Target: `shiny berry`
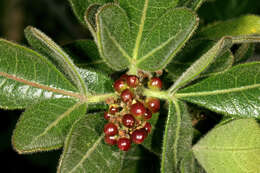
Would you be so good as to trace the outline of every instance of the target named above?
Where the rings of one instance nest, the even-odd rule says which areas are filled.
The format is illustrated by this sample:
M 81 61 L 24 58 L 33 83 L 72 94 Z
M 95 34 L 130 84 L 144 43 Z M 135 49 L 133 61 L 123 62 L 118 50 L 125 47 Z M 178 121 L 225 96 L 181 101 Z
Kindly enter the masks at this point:
M 132 100 L 134 96 L 133 94 L 129 89 L 125 89 L 121 94 L 121 97 L 122 101 L 126 103 L 132 101 Z
M 150 123 L 148 122 L 146 122 L 145 126 L 144 124 L 144 128 L 149 134 L 150 132 L 152 127 Z
M 133 127 L 135 123 L 135 118 L 130 114 L 125 114 L 122 119 L 122 122 L 124 126 L 129 127 Z
M 141 103 L 139 102 L 136 103 L 132 105 L 131 106 L 130 110 L 131 114 L 133 114 L 135 116 L 141 116 L 145 114 L 146 110 L 145 106 Z
M 116 136 L 112 136 L 106 135 L 105 138 L 105 142 L 110 145 L 113 145 L 117 144 L 117 140 Z
M 137 76 L 133 75 L 129 75 L 127 78 L 127 85 L 132 88 L 138 87 L 136 86 L 139 84 L 139 80 Z
M 114 88 L 116 91 L 120 93 L 121 92 L 125 89 L 127 88 L 127 86 L 124 80 L 120 79 L 116 80 L 114 84 Z
M 117 145 L 120 150 L 127 151 L 130 149 L 131 145 L 131 140 L 127 138 L 120 138 L 117 143 Z
M 136 130 L 132 133 L 131 138 L 133 142 L 137 144 L 141 144 L 143 142 L 147 135 L 147 133 L 145 129 L 139 129 L 137 130 Z
M 154 77 L 150 79 L 148 83 L 148 86 L 150 89 L 159 90 L 162 88 L 162 83 L 161 79 L 157 77 Z
M 151 113 L 155 113 L 159 111 L 160 109 L 160 100 L 156 98 L 148 98 L 146 102 L 148 109 L 149 109 L 153 112 Z
M 106 135 L 113 136 L 117 134 L 118 133 L 118 129 L 116 125 L 112 123 L 107 123 L 104 127 L 104 132 Z
M 121 79 L 126 81 L 128 77 L 128 75 L 126 74 L 124 74 L 120 76 L 120 80 Z
M 148 120 L 152 118 L 152 114 L 150 110 L 148 109 L 146 109 L 146 113 L 145 111 L 143 118 L 144 117 L 145 120 Z
M 109 113 L 113 115 L 117 112 L 119 111 L 118 107 L 114 106 L 111 106 L 109 110 Z
M 112 115 L 107 112 L 104 113 L 104 118 L 107 120 L 109 120 L 111 116 Z

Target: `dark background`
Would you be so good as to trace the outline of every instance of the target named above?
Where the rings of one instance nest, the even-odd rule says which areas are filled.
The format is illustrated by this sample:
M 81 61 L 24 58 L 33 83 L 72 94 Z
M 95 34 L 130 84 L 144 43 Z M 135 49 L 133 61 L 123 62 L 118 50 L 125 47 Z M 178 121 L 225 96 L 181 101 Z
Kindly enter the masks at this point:
M 24 37 L 23 31 L 26 26 L 31 25 L 43 31 L 59 44 L 63 45 L 77 39 L 91 38 L 89 31 L 78 23 L 77 19 L 74 16 L 67 0 L 0 0 L 0 37 L 16 42 L 20 44 L 26 45 L 26 41 Z M 55 173 L 58 162 L 61 150 L 50 152 L 46 152 L 34 154 L 20 155 L 14 151 L 11 145 L 11 141 L 12 131 L 15 127 L 15 125 L 22 111 L 6 111 L 0 110 L 0 115 L 1 119 L 0 124 L 0 144 L 1 170 L 9 170 L 5 172 L 16 173 L 24 172 L 51 173 Z M 216 20 L 221 20 L 238 16 L 246 13 L 259 14 L 260 5 L 259 0 L 243 0 L 244 4 L 239 0 L 216 0 L 218 1 L 211 0 L 202 6 L 199 12 L 202 26 L 203 25 Z M 257 48 L 257 52 L 259 53 L 259 48 Z

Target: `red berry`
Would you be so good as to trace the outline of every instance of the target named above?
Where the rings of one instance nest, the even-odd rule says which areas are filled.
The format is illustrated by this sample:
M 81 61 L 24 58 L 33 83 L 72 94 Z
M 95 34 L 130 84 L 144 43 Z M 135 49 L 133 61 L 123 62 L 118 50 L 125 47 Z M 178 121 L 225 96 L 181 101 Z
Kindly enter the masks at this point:
M 147 104 L 148 109 L 149 109 L 154 113 L 158 112 L 160 108 L 160 100 L 156 98 L 148 98 L 146 102 Z
M 119 149 L 124 151 L 128 151 L 130 149 L 131 145 L 131 140 L 127 138 L 120 138 L 117 143 Z
M 154 77 L 150 79 L 148 83 L 148 86 L 150 89 L 159 90 L 162 88 L 162 80 L 161 82 L 160 78 L 156 77 Z
M 125 89 L 127 88 L 127 86 L 124 80 L 120 79 L 116 80 L 114 84 L 114 88 L 116 91 L 120 93 L 121 92 Z
M 107 123 L 104 127 L 104 132 L 106 135 L 113 136 L 117 134 L 118 132 L 117 126 L 115 124 L 111 123 Z
M 121 94 L 121 97 L 122 101 L 126 103 L 132 101 L 132 100 L 134 96 L 133 94 L 129 89 L 125 89 Z
M 137 76 L 133 75 L 129 75 L 127 78 L 127 85 L 130 87 L 134 88 L 139 84 L 139 80 Z
M 106 135 L 105 138 L 105 142 L 110 145 L 114 145 L 118 143 L 117 142 L 116 136 L 112 136 Z
M 121 79 L 126 81 L 128 77 L 128 75 L 126 74 L 124 74 L 120 76 L 120 80 Z
M 152 118 L 152 114 L 150 110 L 148 109 L 146 109 L 146 111 L 144 115 L 144 119 L 147 120 L 148 120 Z
M 137 144 L 141 144 L 147 136 L 147 133 L 145 129 L 140 129 L 136 130 L 133 132 L 131 136 L 133 138 L 131 138 L 133 142 Z
M 152 127 L 150 123 L 148 122 L 147 121 L 144 127 L 145 130 L 149 133 L 150 133 Z
M 112 115 L 107 112 L 104 113 L 104 118 L 107 120 L 109 120 L 111 116 Z
M 135 123 L 135 118 L 130 114 L 125 114 L 123 117 L 122 121 L 124 125 L 124 126 L 129 127 L 133 127 Z
M 111 106 L 109 110 L 109 113 L 113 115 L 117 112 L 119 111 L 118 107 L 114 106 Z
M 145 114 L 146 110 L 145 106 L 141 103 L 139 102 L 136 103 L 132 105 L 131 106 L 130 110 L 131 114 L 133 114 L 135 116 L 141 116 Z

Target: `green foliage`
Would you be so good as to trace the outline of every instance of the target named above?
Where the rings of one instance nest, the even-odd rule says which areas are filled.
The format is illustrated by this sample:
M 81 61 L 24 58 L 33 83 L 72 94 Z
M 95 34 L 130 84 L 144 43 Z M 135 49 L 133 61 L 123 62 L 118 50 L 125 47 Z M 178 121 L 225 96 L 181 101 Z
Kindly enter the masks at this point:
M 255 43 L 260 42 L 259 16 L 253 15 L 244 15 L 240 17 L 203 26 L 209 19 L 201 15 L 202 26 L 190 42 L 189 40 L 198 26 L 198 18 L 195 12 L 205 0 L 110 0 L 69 0 L 74 12 L 82 24 L 88 27 L 93 36 L 93 40 L 77 40 L 61 47 L 42 32 L 30 26 L 25 29 L 25 35 L 29 45 L 35 50 L 1 39 L 0 43 L 0 107 L 4 109 L 25 109 L 16 126 L 12 140 L 14 149 L 20 154 L 47 151 L 64 147 L 58 168 L 58 172 L 120 172 L 124 173 L 141 172 L 184 173 L 259 172 L 259 162 L 256 158 L 259 154 L 260 139 L 259 122 L 254 120 L 260 118 L 260 80 L 259 76 L 260 68 L 260 62 L 244 63 L 254 55 Z M 160 114 L 153 114 L 153 118 L 148 121 L 152 124 L 152 131 L 141 145 L 132 144 L 132 149 L 128 152 L 120 152 L 116 146 L 108 146 L 104 141 L 103 127 L 106 122 L 103 116 L 103 111 L 108 107 L 105 102 L 118 97 L 113 88 L 113 81 L 124 72 L 137 75 L 140 70 L 145 72 L 148 76 L 159 75 L 159 70 L 163 70 L 164 90 L 158 91 L 140 87 L 136 93 L 141 93 L 146 97 L 155 97 L 162 100 Z M 209 125 L 212 130 L 201 139 L 199 139 L 205 132 L 199 129 L 201 119 L 191 112 L 197 109 L 193 104 L 205 108 L 205 116 L 217 119 L 214 125 Z M 232 7 L 229 0 L 219 18 L 227 20 L 226 10 Z M 206 4 L 217 4 L 212 11 L 212 16 L 221 9 L 218 2 L 206 2 Z M 241 4 L 241 9 L 248 5 L 250 1 L 246 1 Z M 235 7 L 239 6 L 238 1 L 234 0 Z M 236 14 L 243 14 L 242 10 Z
M 260 129 L 259 125 L 255 120 L 251 119 L 242 119 L 233 121 L 225 125 L 215 128 L 211 131 L 192 148 L 194 152 L 196 157 L 208 173 L 233 172 L 239 173 L 252 172 L 259 172 L 260 170 L 259 163 L 260 165 L 260 160 L 258 159 L 260 152 L 259 145 L 260 147 Z

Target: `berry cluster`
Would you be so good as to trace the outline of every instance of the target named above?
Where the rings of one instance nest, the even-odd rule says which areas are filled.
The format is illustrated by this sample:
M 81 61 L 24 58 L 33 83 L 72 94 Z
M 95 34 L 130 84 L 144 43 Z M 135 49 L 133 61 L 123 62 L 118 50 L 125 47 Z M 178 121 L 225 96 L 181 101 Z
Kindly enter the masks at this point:
M 160 100 L 156 98 L 152 98 L 146 97 L 142 95 L 142 91 L 147 77 L 141 76 L 129 75 L 123 74 L 119 79 L 115 81 L 114 86 L 115 91 L 119 95 L 118 99 L 109 101 L 109 110 L 104 113 L 104 118 L 109 121 L 104 127 L 105 138 L 105 142 L 110 145 L 117 145 L 120 150 L 126 151 L 130 149 L 132 142 L 136 144 L 141 144 L 150 132 L 152 127 L 148 120 L 152 118 L 152 114 L 158 112 L 160 108 Z M 148 80 L 147 86 L 151 89 L 156 90 L 160 90 L 162 87 L 162 81 L 157 77 L 153 77 Z

